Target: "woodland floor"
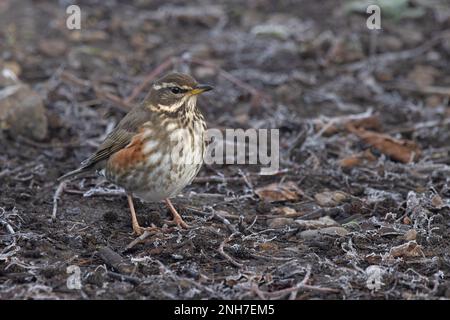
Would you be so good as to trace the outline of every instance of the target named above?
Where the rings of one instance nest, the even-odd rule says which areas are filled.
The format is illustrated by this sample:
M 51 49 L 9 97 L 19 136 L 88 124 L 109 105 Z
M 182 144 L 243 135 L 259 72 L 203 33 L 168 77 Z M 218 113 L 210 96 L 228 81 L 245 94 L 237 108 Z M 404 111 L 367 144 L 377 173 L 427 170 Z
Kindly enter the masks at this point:
M 43 97 L 49 132 L 42 141 L 0 130 L 0 299 L 229 299 L 258 298 L 283 299 L 435 299 L 450 298 L 450 10 L 444 1 L 410 1 L 410 10 L 421 11 L 416 17 L 382 18 L 382 31 L 367 30 L 366 15 L 344 10 L 349 1 L 244 1 L 190 2 L 188 6 L 164 1 L 79 1 L 83 16 L 81 32 L 65 29 L 65 7 L 52 1 L 5 1 L 0 4 L 0 63 L 14 70 L 20 79 Z M 133 103 L 142 99 L 149 85 L 132 97 L 132 92 L 159 66 L 189 72 L 202 82 L 214 84 L 216 90 L 200 98 L 199 105 L 211 128 L 280 128 L 281 161 L 278 175 L 260 176 L 258 167 L 238 165 L 204 166 L 196 180 L 172 201 L 192 228 L 152 234 L 140 242 L 133 236 L 126 198 L 95 175 L 69 182 L 55 200 L 58 176 L 73 169 L 90 154 Z M 164 205 L 136 203 L 140 224 L 162 226 L 169 213 Z M 67 288 L 68 266 L 79 266 L 82 289 Z M 250 87 L 230 81 L 237 78 Z

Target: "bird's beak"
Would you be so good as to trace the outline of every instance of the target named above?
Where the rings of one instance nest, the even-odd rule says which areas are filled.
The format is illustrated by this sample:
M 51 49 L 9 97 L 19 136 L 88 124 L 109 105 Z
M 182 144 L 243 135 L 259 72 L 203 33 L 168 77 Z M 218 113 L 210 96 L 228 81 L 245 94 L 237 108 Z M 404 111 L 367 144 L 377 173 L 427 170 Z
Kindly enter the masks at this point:
M 213 88 L 212 86 L 201 84 L 200 84 L 190 91 L 191 96 L 192 95 L 195 95 L 208 91 L 212 90 Z

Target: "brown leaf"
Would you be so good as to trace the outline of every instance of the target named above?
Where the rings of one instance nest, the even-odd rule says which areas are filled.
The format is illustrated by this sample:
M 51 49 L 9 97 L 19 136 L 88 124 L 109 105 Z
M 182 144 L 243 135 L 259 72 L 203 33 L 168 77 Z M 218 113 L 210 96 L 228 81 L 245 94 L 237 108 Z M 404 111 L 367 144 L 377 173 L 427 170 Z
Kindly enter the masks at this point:
M 389 256 L 393 258 L 402 257 L 415 257 L 424 256 L 422 249 L 423 248 L 414 241 L 410 241 L 408 242 L 403 244 L 395 247 L 390 248 Z
M 411 140 L 399 139 L 394 138 L 388 135 L 362 129 L 357 129 L 353 127 L 350 127 L 349 130 L 360 138 L 366 143 L 372 146 L 393 159 L 399 161 L 403 163 L 407 163 L 418 158 L 421 152 L 418 146 Z
M 327 191 L 319 193 L 318 193 L 314 195 L 314 197 L 317 202 L 320 206 L 328 207 L 332 207 L 335 206 L 344 201 L 350 196 L 344 192 L 340 191 L 336 191 L 330 192 L 331 191 Z
M 319 131 L 326 126 L 328 127 L 323 131 L 324 136 L 330 136 L 346 129 L 349 127 L 369 129 L 377 131 L 381 129 L 381 124 L 379 114 L 374 114 L 376 115 L 371 115 L 363 118 L 359 118 L 343 117 L 339 119 L 334 121 L 331 125 L 328 123 L 319 122 L 315 124 L 316 128 L 316 131 Z
M 67 48 L 67 46 L 65 42 L 61 40 L 57 39 L 44 39 L 39 42 L 39 50 L 44 54 L 50 57 L 57 57 L 62 55 L 66 52 Z
M 273 208 L 271 211 L 275 214 L 287 216 L 297 216 L 298 214 L 296 210 L 292 208 L 288 207 L 281 207 L 277 208 Z
M 422 65 L 418 65 L 414 67 L 414 68 L 408 75 L 408 80 L 412 81 L 413 83 L 419 87 L 424 87 L 428 86 L 433 85 L 435 78 L 439 74 L 438 70 L 431 66 Z
M 285 183 L 275 183 L 256 189 L 255 192 L 262 200 L 270 202 L 283 201 L 294 201 L 299 200 L 303 193 L 294 182 L 287 182 Z
M 369 149 L 368 149 L 364 151 L 347 157 L 340 160 L 339 161 L 339 165 L 343 168 L 352 168 L 356 166 L 360 165 L 366 161 L 371 162 L 376 161 L 376 158 Z

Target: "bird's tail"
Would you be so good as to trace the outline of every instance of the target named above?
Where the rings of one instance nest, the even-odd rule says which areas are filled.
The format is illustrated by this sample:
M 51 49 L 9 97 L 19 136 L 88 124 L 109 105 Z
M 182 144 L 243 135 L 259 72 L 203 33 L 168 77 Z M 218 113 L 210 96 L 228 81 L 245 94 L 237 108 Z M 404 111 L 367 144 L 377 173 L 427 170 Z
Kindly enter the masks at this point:
M 83 167 L 83 166 L 77 169 L 67 173 L 57 179 L 59 181 L 65 180 L 69 178 L 71 178 L 80 174 L 90 171 L 92 169 L 89 167 Z

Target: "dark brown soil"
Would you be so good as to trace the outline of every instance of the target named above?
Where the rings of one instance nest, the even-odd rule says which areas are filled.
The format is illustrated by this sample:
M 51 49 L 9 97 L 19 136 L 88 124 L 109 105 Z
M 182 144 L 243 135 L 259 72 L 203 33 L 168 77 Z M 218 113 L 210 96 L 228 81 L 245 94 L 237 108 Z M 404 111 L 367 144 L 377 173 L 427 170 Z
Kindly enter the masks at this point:
M 450 297 L 450 93 L 450 13 L 447 5 L 426 6 L 420 1 L 411 1 L 410 8 L 424 10 L 418 17 L 382 18 L 382 31 L 367 30 L 365 15 L 345 11 L 346 1 L 267 1 L 192 1 L 188 6 L 181 1 L 78 1 L 82 11 L 82 31 L 70 31 L 65 26 L 65 1 L 5 1 L 0 4 L 0 62 L 20 68 L 17 75 L 43 97 L 49 124 L 49 136 L 41 142 L 0 130 L 0 299 L 190 299 L 194 298 L 355 299 L 438 299 Z M 94 175 L 69 182 L 57 201 L 56 219 L 51 220 L 58 177 L 74 168 L 95 149 L 105 135 L 128 109 L 113 98 L 127 99 L 152 71 L 169 58 L 178 59 L 172 68 L 190 73 L 203 82 L 214 84 L 216 90 L 198 100 L 210 128 L 280 128 L 281 159 L 279 175 L 261 176 L 255 166 L 222 165 L 204 166 L 197 180 L 172 201 L 192 228 L 153 234 L 130 247 L 134 239 L 125 196 L 111 194 L 115 187 Z M 357 135 L 360 129 L 415 143 L 419 151 L 410 163 L 402 162 L 391 153 Z M 260 188 L 289 181 L 298 187 L 296 200 L 271 202 L 257 195 Z M 162 226 L 170 214 L 163 204 L 136 203 L 140 224 Z M 308 228 L 294 220 L 315 220 L 327 216 L 334 220 L 343 234 L 305 233 Z M 365 117 L 368 110 L 377 125 L 353 130 L 342 116 Z M 80 268 L 81 290 L 67 287 L 69 265 Z M 229 81 L 217 67 L 251 86 L 253 93 Z M 338 192 L 342 196 L 325 205 L 321 200 L 325 191 Z M 372 270 L 383 273 L 372 284 Z M 144 97 L 148 86 L 133 100 L 138 101 Z M 214 69 L 196 62 L 210 62 Z M 278 25 L 272 29 L 257 26 Z

